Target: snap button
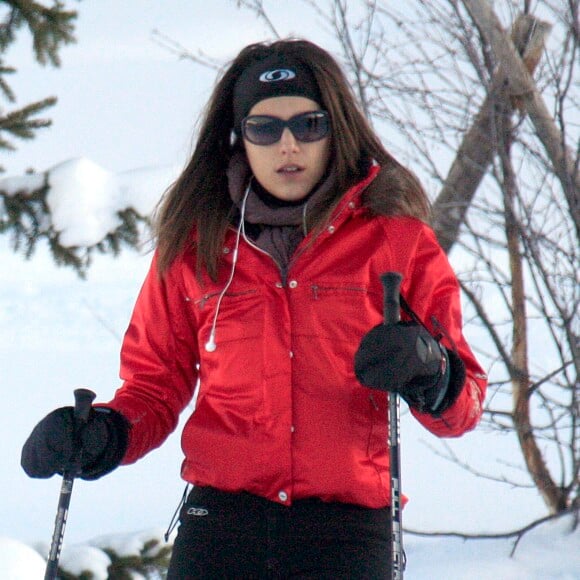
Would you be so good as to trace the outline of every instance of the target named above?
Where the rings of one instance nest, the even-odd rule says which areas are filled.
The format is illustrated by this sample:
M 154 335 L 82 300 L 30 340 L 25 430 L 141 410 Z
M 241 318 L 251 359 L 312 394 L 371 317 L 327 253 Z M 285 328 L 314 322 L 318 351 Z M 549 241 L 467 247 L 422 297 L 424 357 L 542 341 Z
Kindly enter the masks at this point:
M 293 289 L 297 287 L 298 286 L 298 282 L 295 280 L 291 280 L 289 283 L 289 287 Z
M 226 254 L 230 253 L 230 248 L 228 247 L 224 247 L 222 251 L 223 251 L 224 254 Z
M 282 283 L 280 282 L 276 282 L 275 286 L 277 287 L 275 288 L 279 288 L 279 289 L 283 287 Z
M 331 226 L 328 227 L 328 231 L 330 234 L 334 233 L 335 229 L 335 227 L 331 225 Z
M 351 209 L 355 209 L 356 205 L 353 201 L 349 202 L 348 207 Z
M 286 492 L 284 491 L 280 491 L 278 494 L 279 499 L 284 502 L 285 502 L 288 500 L 288 496 Z

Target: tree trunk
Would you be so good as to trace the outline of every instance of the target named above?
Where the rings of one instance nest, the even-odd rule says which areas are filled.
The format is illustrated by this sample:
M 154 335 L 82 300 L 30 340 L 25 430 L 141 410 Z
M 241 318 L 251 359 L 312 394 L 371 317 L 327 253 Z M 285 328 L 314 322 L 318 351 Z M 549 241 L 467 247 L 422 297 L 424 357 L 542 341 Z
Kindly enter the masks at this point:
M 502 79 L 498 78 L 482 105 L 473 125 L 467 132 L 458 150 L 442 189 L 433 205 L 433 228 L 444 251 L 448 253 L 458 238 L 460 229 L 475 194 L 493 159 L 497 144 L 493 137 L 494 131 L 493 126 L 496 108 L 500 108 L 509 113 L 513 108 L 506 93 L 502 88 Z
M 459 234 L 459 230 L 475 194 L 492 160 L 497 148 L 496 130 L 493 125 L 498 114 L 508 118 L 516 107 L 523 113 L 521 101 L 511 88 L 510 71 L 502 62 L 494 78 L 486 98 L 482 105 L 473 125 L 465 135 L 442 189 L 433 206 L 433 216 L 434 229 L 445 252 L 449 253 Z M 512 37 L 529 73 L 533 73 L 542 55 L 545 37 L 550 28 L 547 24 L 529 15 L 520 15 L 513 26 Z
M 518 98 L 527 111 L 550 160 L 564 192 L 578 237 L 580 237 L 580 176 L 572 155 L 565 147 L 565 142 L 535 85 L 533 80 L 517 52 L 510 38 L 503 30 L 500 23 L 487 0 L 463 0 L 463 3 L 483 36 L 490 45 L 498 60 L 509 72 L 509 90 L 512 95 Z
M 526 302 L 522 255 L 520 249 L 520 233 L 515 208 L 515 202 L 517 198 L 517 184 L 511 161 L 510 152 L 513 134 L 509 116 L 497 117 L 497 123 L 499 139 L 498 148 L 502 170 L 502 183 L 504 196 L 505 227 L 511 278 L 513 329 L 511 377 L 513 402 L 513 422 L 528 471 L 551 513 L 558 513 L 567 508 L 567 493 L 556 485 L 546 464 L 531 424 L 530 408 L 531 402 L 531 390 L 528 357 Z

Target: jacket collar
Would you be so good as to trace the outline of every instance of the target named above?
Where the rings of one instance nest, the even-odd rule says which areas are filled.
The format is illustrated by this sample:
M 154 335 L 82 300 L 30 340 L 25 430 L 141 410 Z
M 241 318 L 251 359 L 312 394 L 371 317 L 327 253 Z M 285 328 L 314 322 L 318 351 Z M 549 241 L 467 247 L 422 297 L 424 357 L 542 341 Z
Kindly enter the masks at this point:
M 366 189 L 374 180 L 382 168 L 378 163 L 373 162 L 365 178 L 352 186 L 341 198 L 331 216 L 326 227 L 335 228 L 343 222 L 353 211 L 362 208 L 362 195 Z

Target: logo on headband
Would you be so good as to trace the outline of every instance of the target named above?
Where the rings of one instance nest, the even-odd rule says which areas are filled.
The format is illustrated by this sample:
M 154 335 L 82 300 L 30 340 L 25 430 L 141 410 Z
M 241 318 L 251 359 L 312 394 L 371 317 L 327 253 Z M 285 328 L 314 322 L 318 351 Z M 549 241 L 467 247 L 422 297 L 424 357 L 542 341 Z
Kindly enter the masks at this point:
M 296 77 L 296 73 L 289 69 L 276 69 L 274 70 L 267 71 L 260 75 L 259 80 L 266 83 L 290 80 Z

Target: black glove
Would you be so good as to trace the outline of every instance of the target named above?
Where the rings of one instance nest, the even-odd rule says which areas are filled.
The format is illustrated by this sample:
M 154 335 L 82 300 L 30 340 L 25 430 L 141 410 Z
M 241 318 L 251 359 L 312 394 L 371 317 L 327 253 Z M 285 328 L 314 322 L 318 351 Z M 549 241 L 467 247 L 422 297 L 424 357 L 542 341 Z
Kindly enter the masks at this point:
M 434 415 L 439 415 L 455 401 L 463 384 L 465 373 L 462 361 L 453 355 L 453 366 L 458 367 L 454 380 L 450 382 L 450 356 L 446 349 L 441 345 L 420 325 L 414 322 L 400 322 L 396 324 L 380 324 L 369 331 L 363 338 L 355 355 L 355 373 L 358 379 L 363 385 L 385 391 L 396 392 L 411 406 L 422 412 L 428 412 Z
M 48 478 L 72 468 L 76 454 L 80 465 L 79 477 L 88 480 L 96 479 L 108 473 L 117 467 L 125 454 L 128 442 L 129 422 L 119 413 L 106 407 L 92 407 L 86 424 L 81 426 L 78 441 L 81 448 L 76 450 L 75 424 L 72 407 L 63 407 L 52 412 L 36 425 L 23 447 L 21 457 L 21 465 L 29 477 L 40 478 Z

